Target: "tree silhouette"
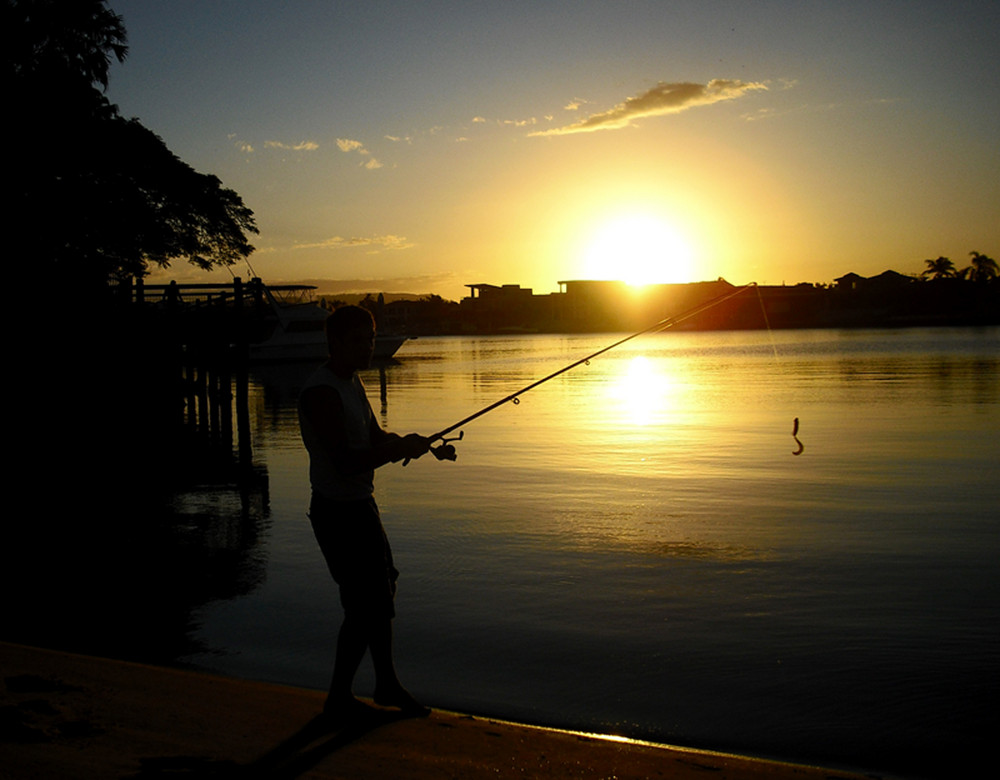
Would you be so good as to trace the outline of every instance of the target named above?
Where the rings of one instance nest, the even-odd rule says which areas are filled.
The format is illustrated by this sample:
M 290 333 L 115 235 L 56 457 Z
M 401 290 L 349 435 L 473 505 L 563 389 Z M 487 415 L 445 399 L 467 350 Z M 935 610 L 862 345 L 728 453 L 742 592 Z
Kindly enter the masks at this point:
M 977 251 L 972 251 L 970 254 L 971 259 L 968 267 L 961 272 L 963 276 L 975 282 L 988 282 L 997 278 L 1000 274 L 1000 270 L 995 260 Z
M 942 279 L 956 276 L 957 272 L 953 262 L 948 258 L 940 256 L 938 258 L 925 260 L 926 268 L 921 275 L 922 278 Z
M 7 184 L 12 197 L 9 242 L 22 259 L 31 261 L 34 273 L 72 288 L 98 289 L 127 276 L 145 276 L 151 265 L 168 266 L 173 260 L 185 259 L 202 268 L 233 264 L 253 252 L 246 233 L 257 233 L 253 214 L 234 191 L 224 188 L 217 177 L 196 172 L 169 151 L 161 139 L 134 119 L 125 119 L 104 94 L 112 61 L 123 61 L 128 53 L 123 19 L 109 10 L 103 0 L 3 0 L 4 50 L 2 55 L 14 122 L 4 123 L 7 148 L 24 157 L 22 164 L 15 167 Z
M 4 0 L 4 28 L 7 33 L 3 54 L 14 77 L 22 79 L 44 77 L 53 89 L 62 84 L 83 94 L 95 83 L 106 89 L 112 58 L 123 63 L 128 51 L 123 18 L 106 8 L 104 0 Z

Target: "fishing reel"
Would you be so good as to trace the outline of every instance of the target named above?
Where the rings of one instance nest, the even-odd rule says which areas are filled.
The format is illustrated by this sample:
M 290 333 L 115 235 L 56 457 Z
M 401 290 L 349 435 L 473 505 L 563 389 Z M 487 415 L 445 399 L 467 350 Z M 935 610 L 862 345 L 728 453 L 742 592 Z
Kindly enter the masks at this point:
M 464 431 L 460 431 L 458 436 L 450 438 L 443 437 L 439 437 L 440 444 L 437 446 L 431 446 L 428 450 L 439 460 L 446 460 L 453 461 L 457 460 L 457 452 L 455 447 L 449 442 L 461 441 L 464 436 Z M 411 458 L 407 458 L 402 462 L 404 467 L 410 462 Z
M 448 438 L 441 437 L 441 444 L 435 447 L 430 448 L 431 453 L 439 460 L 444 460 L 455 461 L 457 458 L 456 448 L 449 442 L 457 441 L 461 441 L 464 436 L 464 431 L 460 431 L 458 437 Z

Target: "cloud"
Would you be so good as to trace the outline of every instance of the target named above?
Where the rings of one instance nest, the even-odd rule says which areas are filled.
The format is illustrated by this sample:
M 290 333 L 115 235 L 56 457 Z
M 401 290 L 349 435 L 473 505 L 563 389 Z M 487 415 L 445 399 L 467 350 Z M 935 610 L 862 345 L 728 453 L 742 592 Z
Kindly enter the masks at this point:
M 266 141 L 264 145 L 267 148 L 272 148 L 295 151 L 316 151 L 319 147 L 317 143 L 310 141 L 303 141 L 296 144 L 288 144 L 276 141 Z
M 232 142 L 240 152 L 250 154 L 254 152 L 254 147 L 248 142 L 241 139 L 235 134 L 232 133 L 227 135 L 228 140 Z
M 520 127 L 532 126 L 538 123 L 537 118 L 533 117 L 523 119 L 510 119 L 500 120 L 500 124 L 509 126 Z
M 291 151 L 314 151 L 320 148 L 316 142 L 310 141 L 303 141 L 294 144 L 290 144 L 278 141 L 264 141 L 264 148 L 271 149 L 277 149 Z M 228 138 L 242 153 L 252 154 L 255 150 L 252 144 L 239 138 L 236 134 L 229 134 Z
M 636 120 L 681 112 L 691 108 L 738 98 L 754 90 L 766 90 L 767 86 L 762 83 L 720 79 L 715 79 L 705 85 L 693 83 L 660 83 L 640 95 L 628 98 L 610 110 L 594 114 L 576 123 L 559 128 L 534 132 L 529 136 L 567 135 L 628 127 Z
M 351 139 L 337 138 L 336 142 L 340 150 L 346 153 L 356 152 L 360 155 L 371 158 L 361 163 L 361 166 L 369 170 L 376 170 L 384 166 L 382 163 L 374 157 L 370 157 L 371 153 L 365 148 L 362 142 Z
M 415 245 L 404 237 L 391 234 L 377 236 L 344 238 L 340 236 L 335 236 L 322 241 L 309 243 L 297 243 L 293 245 L 292 249 L 333 249 L 368 248 L 370 253 L 377 253 L 383 250 L 391 251 L 409 249 Z
M 363 154 L 369 153 L 364 148 L 362 142 L 356 140 L 337 138 L 336 142 L 341 151 L 348 153 L 356 150 Z

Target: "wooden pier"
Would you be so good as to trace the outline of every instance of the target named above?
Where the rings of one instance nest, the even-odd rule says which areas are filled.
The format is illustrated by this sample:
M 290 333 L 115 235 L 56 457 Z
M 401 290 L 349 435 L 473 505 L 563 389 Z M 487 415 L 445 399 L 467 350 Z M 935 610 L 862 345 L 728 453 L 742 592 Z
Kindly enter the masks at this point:
M 253 468 L 253 450 L 248 397 L 249 385 L 249 345 L 265 337 L 273 324 L 273 309 L 270 298 L 274 293 L 305 296 L 312 288 L 305 285 L 290 285 L 267 289 L 258 278 L 245 283 L 238 277 L 229 284 L 178 284 L 146 285 L 140 280 L 118 289 L 116 297 L 123 327 L 134 329 L 127 340 L 133 353 L 129 361 L 144 378 L 143 394 L 152 402 L 149 410 L 162 437 L 183 452 L 174 473 L 180 481 L 193 480 L 236 484 L 241 490 L 258 488 L 261 475 Z

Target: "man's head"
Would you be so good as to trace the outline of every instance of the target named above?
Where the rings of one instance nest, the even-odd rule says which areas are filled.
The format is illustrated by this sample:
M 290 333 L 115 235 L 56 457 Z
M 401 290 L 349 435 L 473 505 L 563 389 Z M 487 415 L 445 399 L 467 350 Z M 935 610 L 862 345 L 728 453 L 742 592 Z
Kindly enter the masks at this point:
M 331 358 L 353 370 L 367 368 L 370 363 L 374 346 L 375 324 L 370 311 L 358 306 L 349 305 L 338 308 L 327 318 L 325 326 L 329 353 Z

